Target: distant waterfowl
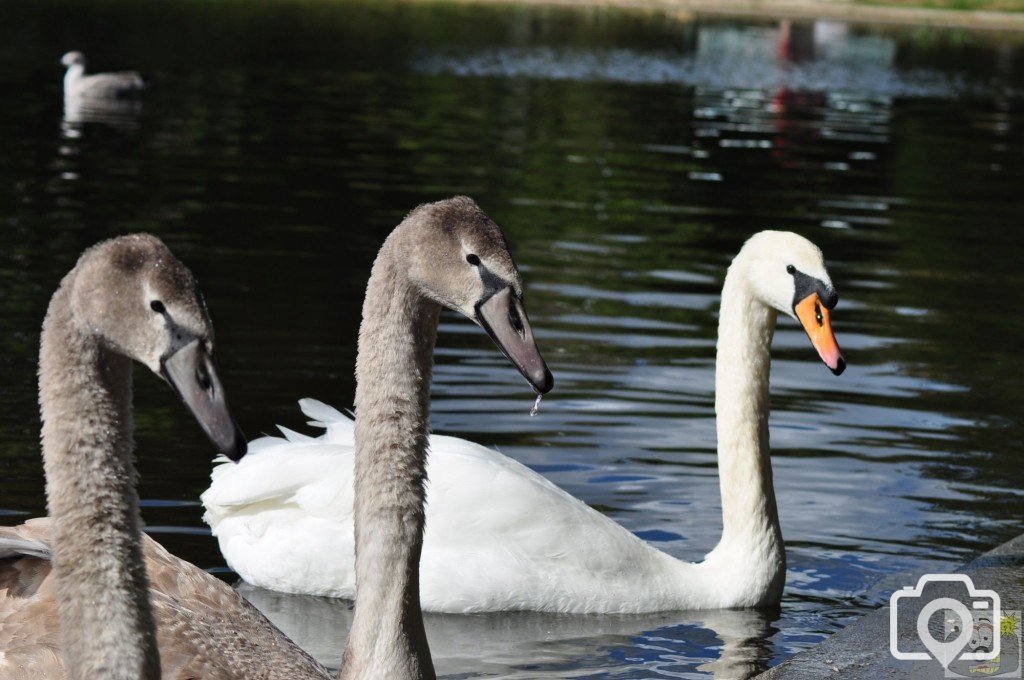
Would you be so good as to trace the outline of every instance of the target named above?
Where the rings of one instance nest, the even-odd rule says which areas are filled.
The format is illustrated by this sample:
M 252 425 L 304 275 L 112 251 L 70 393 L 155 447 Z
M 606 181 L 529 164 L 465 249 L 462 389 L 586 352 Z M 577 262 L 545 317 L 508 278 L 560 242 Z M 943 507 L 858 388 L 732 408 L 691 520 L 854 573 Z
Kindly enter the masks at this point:
M 163 377 L 181 397 L 222 453 L 234 461 L 246 452 L 244 439 L 232 420 L 212 359 L 213 328 L 193 276 L 156 237 L 134 234 L 105 242 L 86 251 L 52 298 L 42 330 L 39 371 L 42 441 L 50 516 L 0 530 L 0 679 L 62 678 L 132 680 L 166 678 L 327 677 L 326 670 L 298 648 L 225 583 L 170 554 L 151 539 L 141 536 L 132 447 L 132 358 Z
M 781 601 L 786 561 L 773 486 L 768 433 L 770 348 L 779 311 L 799 320 L 824 363 L 837 375 L 846 367 L 830 325 L 830 312 L 838 299 L 818 247 L 794 233 L 765 231 L 750 238 L 730 265 L 722 293 L 716 366 L 718 454 L 724 526 L 721 541 L 700 563 L 686 563 L 657 549 L 523 465 L 492 450 L 461 439 L 434 435 L 428 441 L 426 524 L 420 568 L 420 594 L 423 610 L 445 612 L 520 610 L 577 613 L 624 613 L 765 606 Z M 303 412 L 328 431 L 316 440 L 284 429 L 285 439 L 268 437 L 250 443 L 254 454 L 237 466 L 223 464 L 214 469 L 212 486 L 203 496 L 209 522 L 230 565 L 248 582 L 274 590 L 353 598 L 358 565 L 353 561 L 353 442 L 355 435 L 351 419 L 317 401 L 302 400 Z
M 132 96 L 146 87 L 145 81 L 139 73 L 131 71 L 107 73 L 85 74 L 86 61 L 82 51 L 70 51 L 63 55 L 61 62 L 66 68 L 64 79 L 64 100 L 81 106 L 81 100 L 91 100 L 114 99 Z

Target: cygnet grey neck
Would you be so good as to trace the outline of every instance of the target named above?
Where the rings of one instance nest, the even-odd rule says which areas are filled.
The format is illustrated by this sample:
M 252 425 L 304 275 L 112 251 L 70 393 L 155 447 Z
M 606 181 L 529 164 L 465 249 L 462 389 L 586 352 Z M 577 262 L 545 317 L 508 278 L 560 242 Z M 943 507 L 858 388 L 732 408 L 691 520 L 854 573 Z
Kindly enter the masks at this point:
M 104 347 L 100 339 L 76 323 L 71 292 L 77 272 L 73 270 L 64 280 L 51 301 L 42 330 L 39 373 L 42 438 L 48 505 L 54 528 L 54 561 L 65 663 L 73 678 L 159 679 L 160 665 L 141 546 L 138 500 L 134 486 L 131 360 Z
M 422 621 L 418 573 L 424 522 L 425 470 L 432 364 L 440 306 L 423 295 L 406 275 L 395 231 L 379 252 L 368 285 L 358 343 L 355 442 L 355 525 L 357 597 L 354 618 L 342 665 L 341 678 L 388 678 L 403 680 L 435 678 Z

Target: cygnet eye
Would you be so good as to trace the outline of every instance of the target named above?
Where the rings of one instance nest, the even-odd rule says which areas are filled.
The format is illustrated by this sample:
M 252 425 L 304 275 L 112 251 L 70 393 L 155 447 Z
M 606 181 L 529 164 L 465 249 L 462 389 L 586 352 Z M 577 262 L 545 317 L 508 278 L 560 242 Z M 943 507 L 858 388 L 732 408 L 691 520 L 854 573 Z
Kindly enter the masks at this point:
M 481 263 L 481 261 L 477 255 L 473 254 L 468 254 L 466 257 L 466 261 L 473 266 L 479 266 Z
M 150 305 L 151 309 L 156 313 L 160 314 L 164 314 L 166 310 L 164 305 L 161 301 L 157 300 L 151 300 Z

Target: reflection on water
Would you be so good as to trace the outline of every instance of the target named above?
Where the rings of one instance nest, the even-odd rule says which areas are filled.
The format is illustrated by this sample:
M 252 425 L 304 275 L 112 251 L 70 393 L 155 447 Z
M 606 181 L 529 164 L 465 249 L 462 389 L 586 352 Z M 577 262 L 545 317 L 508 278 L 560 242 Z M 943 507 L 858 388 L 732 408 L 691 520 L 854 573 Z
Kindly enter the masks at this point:
M 1006 307 L 1024 292 L 1017 227 L 1023 219 L 1022 49 L 1016 44 L 966 34 L 870 31 L 833 23 L 681 23 L 643 14 L 357 3 L 195 3 L 149 6 L 111 0 L 97 4 L 0 4 L 0 126 L 7 148 L 0 170 L 0 509 L 10 523 L 44 511 L 33 376 L 38 330 L 49 295 L 82 248 L 105 236 L 138 229 L 160 233 L 200 278 L 218 329 L 219 362 L 243 428 L 253 437 L 279 423 L 305 429 L 295 401 L 305 395 L 349 406 L 360 299 L 374 253 L 388 231 L 416 203 L 465 191 L 506 228 L 526 279 L 528 310 L 559 386 L 531 419 L 531 393 L 478 328 L 450 314 L 442 318 L 434 386 L 433 427 L 501 448 L 676 557 L 696 560 L 715 545 L 721 525 L 714 451 L 713 365 L 718 293 L 725 267 L 747 235 L 766 227 L 794 228 L 822 246 L 842 298 L 833 318 L 851 367 L 838 379 L 821 366 L 797 325 L 784 319 L 775 340 L 771 420 L 775 483 L 790 562 L 785 597 L 779 612 L 676 613 L 653 617 L 437 616 L 427 622 L 439 669 L 456 677 L 743 677 L 805 648 L 886 598 L 903 570 L 946 569 L 1020 531 L 1021 320 Z M 143 514 L 153 533 L 179 556 L 222 573 L 223 561 L 200 519 L 197 496 L 207 486 L 211 451 L 193 422 L 154 377 L 138 372 L 136 404 Z M 140 110 L 62 116 L 59 55 L 73 47 L 93 54 L 97 69 L 129 63 L 157 79 Z M 246 591 L 326 663 L 338 663 L 349 604 Z
M 766 645 L 763 639 L 777 632 L 772 622 L 777 619 L 777 611 L 724 610 L 641 615 L 571 616 L 525 612 L 463 615 L 426 614 L 426 621 L 432 657 L 439 675 L 500 677 L 565 678 L 585 677 L 620 666 L 624 657 L 649 656 L 645 672 L 672 677 L 691 675 L 729 679 L 748 676 L 761 670 Z M 307 596 L 291 596 L 260 589 L 243 583 L 238 590 L 289 635 L 331 668 L 340 667 L 342 647 L 354 614 L 350 603 Z
M 64 97 L 64 117 L 62 129 L 67 137 L 79 137 L 84 124 L 91 123 L 105 124 L 109 126 L 130 129 L 137 127 L 142 105 L 140 100 L 129 98 L 110 98 L 100 99 L 71 95 Z
M 677 47 L 660 50 L 621 47 L 531 46 L 492 47 L 467 52 L 454 45 L 423 55 L 416 66 L 427 74 L 450 73 L 463 76 L 524 77 L 593 82 L 602 81 L 635 84 L 670 84 L 694 87 L 779 89 L 809 91 L 824 90 L 888 96 L 947 97 L 991 91 L 992 83 L 970 79 L 965 72 L 952 72 L 927 67 L 895 68 L 896 41 L 882 35 L 852 33 L 849 25 L 827 21 L 800 24 L 782 20 L 777 27 L 720 25 L 705 26 L 697 34 L 693 50 L 681 54 Z

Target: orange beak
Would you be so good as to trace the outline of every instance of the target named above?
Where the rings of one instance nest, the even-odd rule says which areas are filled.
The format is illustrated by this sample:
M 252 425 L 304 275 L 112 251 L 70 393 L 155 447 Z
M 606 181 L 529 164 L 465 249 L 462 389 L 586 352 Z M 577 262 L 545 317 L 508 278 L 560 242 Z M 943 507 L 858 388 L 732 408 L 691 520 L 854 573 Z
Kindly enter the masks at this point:
M 836 376 L 845 371 L 846 363 L 835 337 L 830 320 L 830 310 L 823 305 L 817 293 L 812 293 L 796 304 L 794 308 L 796 314 L 814 347 L 825 364 Z

